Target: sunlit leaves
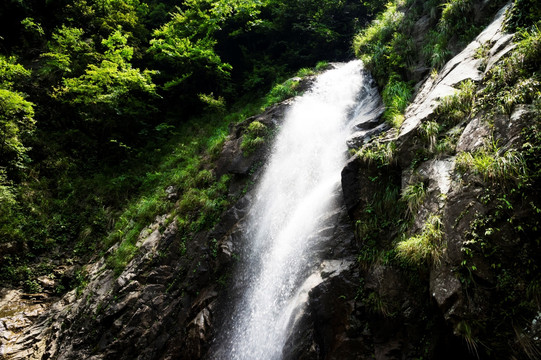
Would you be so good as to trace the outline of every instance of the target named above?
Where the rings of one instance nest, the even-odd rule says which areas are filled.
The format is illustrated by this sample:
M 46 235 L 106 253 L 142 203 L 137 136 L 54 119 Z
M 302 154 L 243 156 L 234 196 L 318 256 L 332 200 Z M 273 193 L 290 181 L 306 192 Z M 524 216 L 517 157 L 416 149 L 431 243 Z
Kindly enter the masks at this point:
M 96 117 L 104 113 L 115 113 L 119 114 L 126 113 L 134 115 L 145 109 L 141 103 L 132 101 L 131 97 L 140 94 L 155 95 L 155 86 L 151 78 L 153 71 L 146 70 L 142 71 L 132 67 L 129 61 L 133 53 L 133 48 L 126 45 L 127 37 L 117 30 L 102 42 L 107 48 L 100 64 L 89 64 L 83 75 L 73 78 L 64 78 L 62 86 L 55 90 L 55 95 L 67 103 L 85 105 L 82 110 L 92 115 L 86 120 L 106 121 L 106 119 Z
M 83 38 L 84 32 L 81 28 L 73 28 L 63 25 L 56 29 L 52 36 L 52 40 L 48 44 L 49 51 L 40 55 L 45 61 L 43 67 L 39 70 L 43 74 L 51 74 L 58 73 L 60 74 L 80 71 L 85 67 L 87 62 L 97 55 L 93 51 L 93 45 L 91 41 Z
M 21 65 L 16 63 L 15 58 L 6 58 L 0 55 L 0 163 L 0 167 L 6 167 L 9 169 L 14 169 L 22 167 L 22 160 L 27 149 L 24 145 L 21 136 L 32 131 L 35 125 L 33 104 L 25 99 L 24 94 L 13 89 L 14 82 L 29 76 L 30 72 Z

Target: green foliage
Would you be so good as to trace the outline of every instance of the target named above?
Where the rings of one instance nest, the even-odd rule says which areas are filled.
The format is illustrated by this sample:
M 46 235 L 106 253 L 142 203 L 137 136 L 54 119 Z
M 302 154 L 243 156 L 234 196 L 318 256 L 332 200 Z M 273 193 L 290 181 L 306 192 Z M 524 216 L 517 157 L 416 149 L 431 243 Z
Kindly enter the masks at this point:
M 362 148 L 358 151 L 360 158 L 366 161 L 370 164 L 374 164 L 380 167 L 389 165 L 394 161 L 396 149 L 396 142 L 383 142 L 373 141 Z
M 313 69 L 307 68 L 302 68 L 298 70 L 296 76 L 301 77 L 303 77 L 313 75 L 315 74 L 315 71 Z
M 441 219 L 439 215 L 431 214 L 422 228 L 421 233 L 400 241 L 396 244 L 397 256 L 404 261 L 416 265 L 420 265 L 429 261 L 435 264 L 440 263 L 444 248 L 443 241 L 443 233 Z
M 462 132 L 462 127 L 459 125 L 472 116 L 474 109 L 474 105 L 476 86 L 472 81 L 468 80 L 460 84 L 459 89 L 455 94 L 441 98 L 439 103 L 435 111 L 435 117 L 431 120 L 426 121 L 419 126 L 419 135 L 423 139 L 427 146 L 422 151 L 423 155 L 440 156 L 454 154 L 455 150 L 456 144 Z
M 320 61 L 316 64 L 315 69 L 315 71 L 318 72 L 328 69 L 329 65 L 330 64 L 326 61 Z
M 38 273 L 26 274 L 22 269 L 51 256 L 55 249 L 82 262 L 116 242 L 120 243 L 118 253 L 107 260 L 118 272 L 137 251 L 134 246 L 141 231 L 160 214 L 175 212 L 167 221 L 177 221 L 182 232 L 184 252 L 189 249 L 192 233 L 212 225 L 225 205 L 227 178 L 216 179 L 212 169 L 228 133 L 228 123 L 241 121 L 260 111 L 262 107 L 296 94 L 295 84 L 288 83 L 271 91 L 267 99 L 261 98 L 272 86 L 302 68 L 298 75 L 306 76 L 315 72 L 307 67 L 321 60 L 315 71 L 328 67 L 327 61 L 342 60 L 350 56 L 350 37 L 366 19 L 366 7 L 355 0 L 247 1 L 195 0 L 184 1 L 176 7 L 170 2 L 131 0 L 76 0 L 67 2 L 47 1 L 37 5 L 27 1 L 9 1 L 2 4 L 0 31 L 4 55 L 0 57 L 0 164 L 1 242 L 12 242 L 14 253 L 0 260 L 2 279 L 17 285 L 34 281 Z M 170 185 L 181 195 L 177 208 L 164 192 Z M 267 134 L 253 135 L 250 147 L 257 146 Z
M 367 67 L 372 73 L 377 80 L 380 87 L 383 87 L 390 78 L 395 74 L 401 73 L 405 66 L 405 56 L 403 55 L 412 49 L 403 46 L 408 41 L 400 41 L 402 36 L 400 30 L 400 26 L 404 19 L 404 12 L 399 10 L 399 7 L 405 5 L 405 1 L 400 0 L 387 3 L 386 8 L 369 26 L 356 35 L 353 41 L 353 47 L 356 55 L 361 58 Z M 394 80 L 399 82 L 399 79 Z
M 442 68 L 446 61 L 448 60 L 452 53 L 448 48 L 448 34 L 442 31 L 438 31 L 430 30 L 428 33 L 426 42 L 422 49 L 422 53 L 426 60 L 429 65 L 434 69 L 438 69 Z
M 437 121 L 444 130 L 463 121 L 469 117 L 473 109 L 473 103 L 476 87 L 476 85 L 471 80 L 467 80 L 460 84 L 459 89 L 455 94 L 441 98 L 435 113 L 437 117 Z
M 299 83 L 299 79 L 292 78 L 285 81 L 285 82 L 275 85 L 266 96 L 265 101 L 263 108 L 267 108 L 274 104 L 282 101 L 286 99 L 297 95 L 297 90 Z
M 107 49 L 104 53 L 104 58 L 99 65 L 90 64 L 80 78 L 63 78 L 63 86 L 56 90 L 56 96 L 68 103 L 77 105 L 87 121 L 104 121 L 102 117 L 104 112 L 112 116 L 116 114 L 141 115 L 148 111 L 143 99 L 137 99 L 138 94 L 155 95 L 155 86 L 152 82 L 151 76 L 154 72 L 147 70 L 142 71 L 132 68 L 129 62 L 133 54 L 133 48 L 126 46 L 127 36 L 123 35 L 120 30 L 117 30 L 101 42 Z
M 0 83 L 3 89 L 13 88 L 14 82 L 19 81 L 30 76 L 31 72 L 23 67 L 22 65 L 18 64 L 16 58 L 13 56 L 10 57 L 0 56 Z
M 175 139 L 173 152 L 161 161 L 159 168 L 147 173 L 141 185 L 143 192 L 126 207 L 116 222 L 113 230 L 109 234 L 105 242 L 106 248 L 118 242 L 119 246 L 106 261 L 118 276 L 137 253 L 136 243 L 139 237 L 147 235 L 144 230 L 157 216 L 169 213 L 170 221 L 176 221 L 181 238 L 188 239 L 197 232 L 214 225 L 221 213 L 229 203 L 226 198 L 229 176 L 225 175 L 218 179 L 208 167 L 212 164 L 206 163 L 213 157 L 208 154 L 217 151 L 225 138 L 227 124 L 216 115 L 196 119 L 184 126 L 179 137 Z M 170 186 L 183 195 L 176 204 L 167 199 L 165 189 Z M 259 134 L 258 126 L 253 126 L 253 133 Z M 188 242 L 183 246 L 189 246 Z
M 22 94 L 17 92 L 1 89 L 0 91 L 0 166 L 11 168 L 22 168 L 23 164 L 24 156 L 27 150 L 23 143 L 21 136 L 25 133 L 29 134 L 33 129 L 35 122 L 33 118 L 34 114 L 33 104 L 25 100 Z
M 538 26 L 528 30 L 523 30 L 516 34 L 517 46 L 508 57 L 504 59 L 497 65 L 491 68 L 486 76 L 486 85 L 481 92 L 481 107 L 491 112 L 501 112 L 510 114 L 516 104 L 531 103 L 538 99 L 541 92 L 541 76 L 537 70 L 541 64 L 541 31 Z
M 34 104 L 26 100 L 24 94 L 13 89 L 16 81 L 30 76 L 30 72 L 20 65 L 15 62 L 15 58 L 6 58 L 0 55 L 0 83 L 2 88 L 0 88 L 0 168 L 6 168 L 11 172 L 21 169 L 24 164 L 24 160 L 27 149 L 23 142 L 24 137 L 28 137 L 33 130 L 35 125 L 34 114 Z
M 408 35 L 412 29 L 412 15 L 406 13 L 404 9 L 409 3 L 408 1 L 400 0 L 388 2 L 384 11 L 367 27 L 354 37 L 353 44 L 355 54 L 360 57 L 376 79 L 379 85 L 383 89 L 382 94 L 386 109 L 383 118 L 394 127 L 399 128 L 403 120 L 403 114 L 413 94 L 413 88 L 405 75 L 405 71 L 415 58 L 415 47 L 412 39 Z
M 463 173 L 470 172 L 481 176 L 485 182 L 502 183 L 511 181 L 516 182 L 522 181 L 523 177 L 527 176 L 525 162 L 520 152 L 513 150 L 508 150 L 502 153 L 497 149 L 491 152 L 484 149 L 473 153 L 467 152 L 461 152 L 458 156 L 456 162 L 457 169 Z
M 75 23 L 84 24 L 83 28 L 88 28 L 99 34 L 107 34 L 115 30 L 120 26 L 133 33 L 140 33 L 144 31 L 141 27 L 140 19 L 145 17 L 148 11 L 148 5 L 138 0 L 77 0 L 66 6 L 66 14 L 69 22 Z
M 401 199 L 406 202 L 410 214 L 415 215 L 418 209 L 422 204 L 426 196 L 427 192 L 427 185 L 422 181 L 420 181 L 412 184 L 409 184 L 402 190 Z
M 44 31 L 42 27 L 39 23 L 36 23 L 34 19 L 29 17 L 27 17 L 21 21 L 21 23 L 25 29 L 26 30 L 33 33 L 37 34 L 39 36 L 43 36 L 45 35 Z
M 84 31 L 79 28 L 73 28 L 64 25 L 56 29 L 51 38 L 47 46 L 49 51 L 40 55 L 44 60 L 44 64 L 39 70 L 42 75 L 62 75 L 66 73 L 71 73 L 76 75 L 81 73 L 88 63 L 98 57 L 93 48 L 92 41 L 85 41 L 84 37 Z
M 355 232 L 356 237 L 361 245 L 358 260 L 363 268 L 368 268 L 371 264 L 380 262 L 386 264 L 392 262 L 395 257 L 394 250 L 391 246 L 391 240 L 403 231 L 407 225 L 407 219 L 405 206 L 403 201 L 400 201 L 400 187 L 389 166 L 377 168 L 368 178 L 373 184 L 375 191 L 369 196 L 363 209 L 356 215 Z
M 226 109 L 225 99 L 224 98 L 220 96 L 217 98 L 215 98 L 213 93 L 209 93 L 211 94 L 198 94 L 200 101 L 206 105 L 206 110 L 209 111 L 215 111 L 220 113 L 224 113 Z
M 393 33 L 397 28 L 404 16 L 402 12 L 398 11 L 398 6 L 397 2 L 388 2 L 385 9 L 370 25 L 355 36 L 353 44 L 357 56 L 365 55 L 369 56 L 373 56 L 377 54 L 377 49 L 386 41 L 388 41 Z
M 267 127 L 262 123 L 258 121 L 252 121 L 247 128 L 245 133 L 240 147 L 246 157 L 247 156 L 251 155 L 256 149 L 265 143 L 265 137 L 268 133 Z
M 466 27 L 473 15 L 473 0 L 453 0 L 442 4 L 442 13 L 441 18 L 438 24 L 438 28 L 444 33 L 450 35 L 457 32 L 457 31 Z
M 4 169 L 0 168 L 0 243 L 12 241 L 19 241 L 22 237 L 20 226 L 20 220 L 19 207 L 16 196 L 18 190 L 14 187 L 12 182 L 8 180 Z
M 510 32 L 513 32 L 518 29 L 523 28 L 528 28 L 535 24 L 539 25 L 541 17 L 541 8 L 536 0 L 514 0 L 511 10 L 508 14 L 508 16 L 506 24 Z
M 423 123 L 422 123 L 420 127 L 423 136 L 424 136 L 428 143 L 428 150 L 431 151 L 435 148 L 438 134 L 439 134 L 440 128 L 440 127 L 437 122 L 433 121 L 427 121 Z
M 403 114 L 412 97 L 413 89 L 411 85 L 405 82 L 398 80 L 398 76 L 392 75 L 385 86 L 382 93 L 383 100 L 387 107 L 383 116 L 384 119 L 395 128 L 399 128 L 404 119 Z
M 246 10 L 253 16 L 258 15 L 258 3 L 253 1 L 239 2 L 221 2 L 209 0 L 190 0 L 184 2 L 184 8 L 177 8 L 175 12 L 171 14 L 171 20 L 160 28 L 154 31 L 149 50 L 158 61 L 171 68 L 170 73 L 173 77 L 165 83 L 165 89 L 172 89 L 181 85 L 196 73 L 200 82 L 202 78 L 215 84 L 220 84 L 229 78 L 232 67 L 229 63 L 224 63 L 215 50 L 217 42 L 215 35 L 227 19 Z

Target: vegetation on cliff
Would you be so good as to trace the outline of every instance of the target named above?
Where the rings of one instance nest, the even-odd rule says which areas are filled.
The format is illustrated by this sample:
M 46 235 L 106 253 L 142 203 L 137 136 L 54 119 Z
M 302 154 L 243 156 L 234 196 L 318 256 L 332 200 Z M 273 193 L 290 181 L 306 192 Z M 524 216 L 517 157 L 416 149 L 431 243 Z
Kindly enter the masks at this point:
M 444 82 L 456 64 L 446 65 L 447 61 L 464 49 L 488 23 L 504 1 L 487 3 L 455 0 L 451 1 L 391 1 L 374 22 L 354 38 L 355 53 L 364 60 L 380 85 L 387 108 L 383 118 L 397 129 L 356 150 L 362 164 L 360 178 L 386 184 L 369 186 L 374 191 L 373 200 L 363 198 L 355 214 L 358 236 L 361 246 L 359 261 L 367 276 L 386 267 L 406 274 L 411 293 L 427 292 L 426 299 L 433 299 L 417 306 L 428 320 L 425 331 L 436 332 L 443 329 L 431 327 L 443 318 L 455 336 L 461 337 L 471 358 L 538 358 L 540 353 L 538 320 L 540 292 L 539 282 L 540 204 L 539 160 L 532 156 L 539 151 L 540 140 L 538 129 L 541 118 L 540 55 L 539 5 L 528 1 L 514 1 L 505 14 L 505 29 L 512 35 L 475 43 L 472 57 L 457 60 L 474 63 L 479 76 L 458 74 L 456 83 Z M 390 318 L 399 324 L 407 322 L 403 314 L 388 310 L 402 306 L 412 295 L 400 297 L 383 296 L 378 291 L 368 292 L 362 283 L 360 293 L 365 304 L 373 307 L 379 321 Z M 426 92 L 436 89 L 439 83 L 454 87 L 451 95 L 425 99 Z M 404 112 L 415 92 L 418 107 L 408 111 L 404 128 Z M 419 346 L 419 351 L 434 348 L 434 338 Z M 432 101 L 432 109 L 421 108 L 420 101 Z M 441 170 L 451 176 L 446 181 L 441 177 Z M 426 76 L 426 83 L 414 85 Z M 380 299 L 375 307 L 374 298 Z
M 354 1 L 299 1 L 269 0 L 261 1 L 189 0 L 181 2 L 146 0 L 36 1 L 4 1 L 0 6 L 0 220 L 1 281 L 24 286 L 27 292 L 40 290 L 35 277 L 50 274 L 52 268 L 64 262 L 77 263 L 78 259 L 101 254 L 114 243 L 123 243 L 109 262 L 116 268 L 121 268 L 135 251 L 134 244 L 139 232 L 157 215 L 175 208 L 186 239 L 196 231 L 213 223 L 228 202 L 223 196 L 227 178 L 216 179 L 211 165 L 228 132 L 228 123 L 239 121 L 284 98 L 295 94 L 297 81 L 281 83 L 300 68 L 313 66 L 320 60 L 342 60 L 351 56 L 350 40 L 377 7 Z M 260 131 L 254 128 L 254 137 L 246 140 L 244 147 L 248 152 L 262 140 Z M 76 284 L 68 282 L 58 288 L 59 293 Z M 177 204 L 174 194 L 182 194 Z

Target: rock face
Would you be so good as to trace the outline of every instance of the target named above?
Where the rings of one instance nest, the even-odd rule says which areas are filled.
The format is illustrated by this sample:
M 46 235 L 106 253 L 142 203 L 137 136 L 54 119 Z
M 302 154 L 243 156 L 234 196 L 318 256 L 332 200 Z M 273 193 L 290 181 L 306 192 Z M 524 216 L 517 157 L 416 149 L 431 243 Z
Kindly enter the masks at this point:
M 358 329 L 363 328 L 364 343 L 371 345 L 356 358 L 397 359 L 418 358 L 422 349 L 423 357 L 438 359 L 502 359 L 506 358 L 537 359 L 541 353 L 541 344 L 536 319 L 540 310 L 537 295 L 525 289 L 534 286 L 539 274 L 536 264 L 541 254 L 539 247 L 539 216 L 534 208 L 538 206 L 539 180 L 529 185 L 521 184 L 520 175 L 527 163 L 537 169 L 536 164 L 518 154 L 534 145 L 527 141 L 529 128 L 538 129 L 540 118 L 531 104 L 516 104 L 507 114 L 496 109 L 478 109 L 447 128 L 446 133 L 439 134 L 439 141 L 455 138 L 456 144 L 452 151 L 436 152 L 434 143 L 426 137 L 423 125 L 430 121 L 442 121 L 438 109 L 442 99 L 459 91 L 459 85 L 468 79 L 477 89 L 473 96 L 482 96 L 488 72 L 513 50 L 512 36 L 501 30 L 507 6 L 499 11 L 494 20 L 474 41 L 443 67 L 438 76 L 429 78 L 417 86 L 418 92 L 405 114 L 405 120 L 398 132 L 375 140 L 352 142 L 352 147 L 362 150 L 375 144 L 384 145 L 390 141 L 398 144 L 393 156 L 386 164 L 375 164 L 359 155 L 352 157 L 342 172 L 342 185 L 348 213 L 357 224 L 356 228 L 360 250 L 359 263 L 360 283 L 354 307 L 363 315 L 356 318 Z M 490 180 L 480 164 L 467 163 L 469 158 L 482 159 L 485 153 L 487 161 L 516 162 L 518 170 L 504 170 Z M 418 252 L 421 241 L 433 241 L 431 252 L 420 262 L 403 255 L 397 245 L 406 241 Z M 397 208 L 402 203 L 409 202 L 397 216 L 393 209 L 393 200 Z M 484 58 L 476 55 L 482 44 L 487 54 Z M 506 179 L 506 171 L 516 171 L 514 180 Z M 524 316 L 519 326 L 511 313 Z M 393 187 L 405 195 L 393 197 Z M 381 202 L 390 204 L 381 210 Z M 414 194 L 408 192 L 413 188 L 419 191 Z
M 433 119 L 441 99 L 456 93 L 460 84 L 467 80 L 478 82 L 482 79 L 484 72 L 489 70 L 488 64 L 485 69 L 481 66 L 483 62 L 492 65 L 499 59 L 515 47 L 510 41 L 512 36 L 503 32 L 503 24 L 506 12 L 510 5 L 507 5 L 499 11 L 494 20 L 481 34 L 461 52 L 449 61 L 435 77 L 428 77 L 421 85 L 412 104 L 407 108 L 404 121 L 400 129 L 397 141 L 399 148 L 399 156 L 398 161 L 401 167 L 405 168 L 411 163 L 416 151 L 420 146 L 418 142 L 420 125 L 425 122 Z M 484 59 L 478 57 L 477 53 L 480 47 L 488 44 L 490 48 L 488 58 Z

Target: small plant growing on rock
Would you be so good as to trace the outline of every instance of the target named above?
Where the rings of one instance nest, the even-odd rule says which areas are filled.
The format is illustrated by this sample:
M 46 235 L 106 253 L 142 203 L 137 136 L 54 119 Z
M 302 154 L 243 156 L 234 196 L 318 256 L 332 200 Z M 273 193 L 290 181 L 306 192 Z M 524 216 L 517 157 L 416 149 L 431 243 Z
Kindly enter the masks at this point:
M 476 89 L 476 85 L 470 79 L 460 84 L 459 91 L 455 94 L 442 98 L 438 107 L 436 110 L 436 114 L 439 118 L 441 123 L 443 123 L 448 126 L 456 124 L 465 119 L 472 111 L 472 106 Z
M 318 72 L 323 71 L 329 68 L 329 63 L 326 61 L 319 61 L 316 65 L 315 67 L 315 71 Z
M 420 127 L 422 134 L 428 142 L 429 144 L 429 151 L 433 151 L 434 147 L 436 146 L 437 138 L 440 128 L 437 122 L 433 121 L 427 121 L 422 124 L 421 125 Z
M 468 19 L 471 14 L 473 10 L 473 0 L 452 0 L 442 4 L 443 8 L 441 17 L 440 21 L 438 25 L 441 31 L 447 34 L 451 34 L 457 30 L 468 25 Z
M 393 162 L 394 160 L 396 149 L 396 142 L 389 142 L 381 143 L 376 141 L 362 148 L 359 152 L 359 156 L 370 164 L 375 164 L 378 166 L 385 166 Z
M 253 121 L 248 127 L 246 133 L 244 134 L 242 142 L 240 147 L 243 152 L 245 156 L 249 156 L 260 146 L 266 142 L 264 138 L 267 133 L 267 127 L 262 123 L 258 121 Z
M 492 153 L 486 149 L 475 152 L 462 152 L 457 157 L 456 166 L 458 170 L 463 173 L 470 171 L 482 177 L 485 182 L 501 182 L 518 181 L 527 174 L 527 168 L 524 160 L 520 152 L 513 150 L 509 150 L 501 155 L 496 147 Z
M 395 128 L 399 128 L 405 118 L 403 114 L 412 97 L 413 91 L 412 87 L 407 83 L 403 81 L 400 81 L 398 76 L 391 76 L 382 93 L 383 100 L 387 107 L 383 116 L 384 120 Z
M 466 342 L 469 352 L 474 355 L 479 359 L 477 339 L 474 336 L 472 328 L 468 322 L 463 320 L 456 325 L 455 332 L 461 335 Z
M 428 219 L 424 225 L 421 234 L 415 235 L 399 242 L 396 247 L 398 257 L 408 263 L 415 265 L 419 265 L 430 260 L 432 263 L 436 264 L 440 262 L 443 251 L 442 240 L 443 234 L 441 216 L 432 214 Z
M 427 188 L 426 184 L 422 181 L 416 183 L 407 185 L 402 192 L 402 200 L 406 202 L 408 207 L 409 212 L 414 215 L 423 202 L 426 196 L 427 192 Z

